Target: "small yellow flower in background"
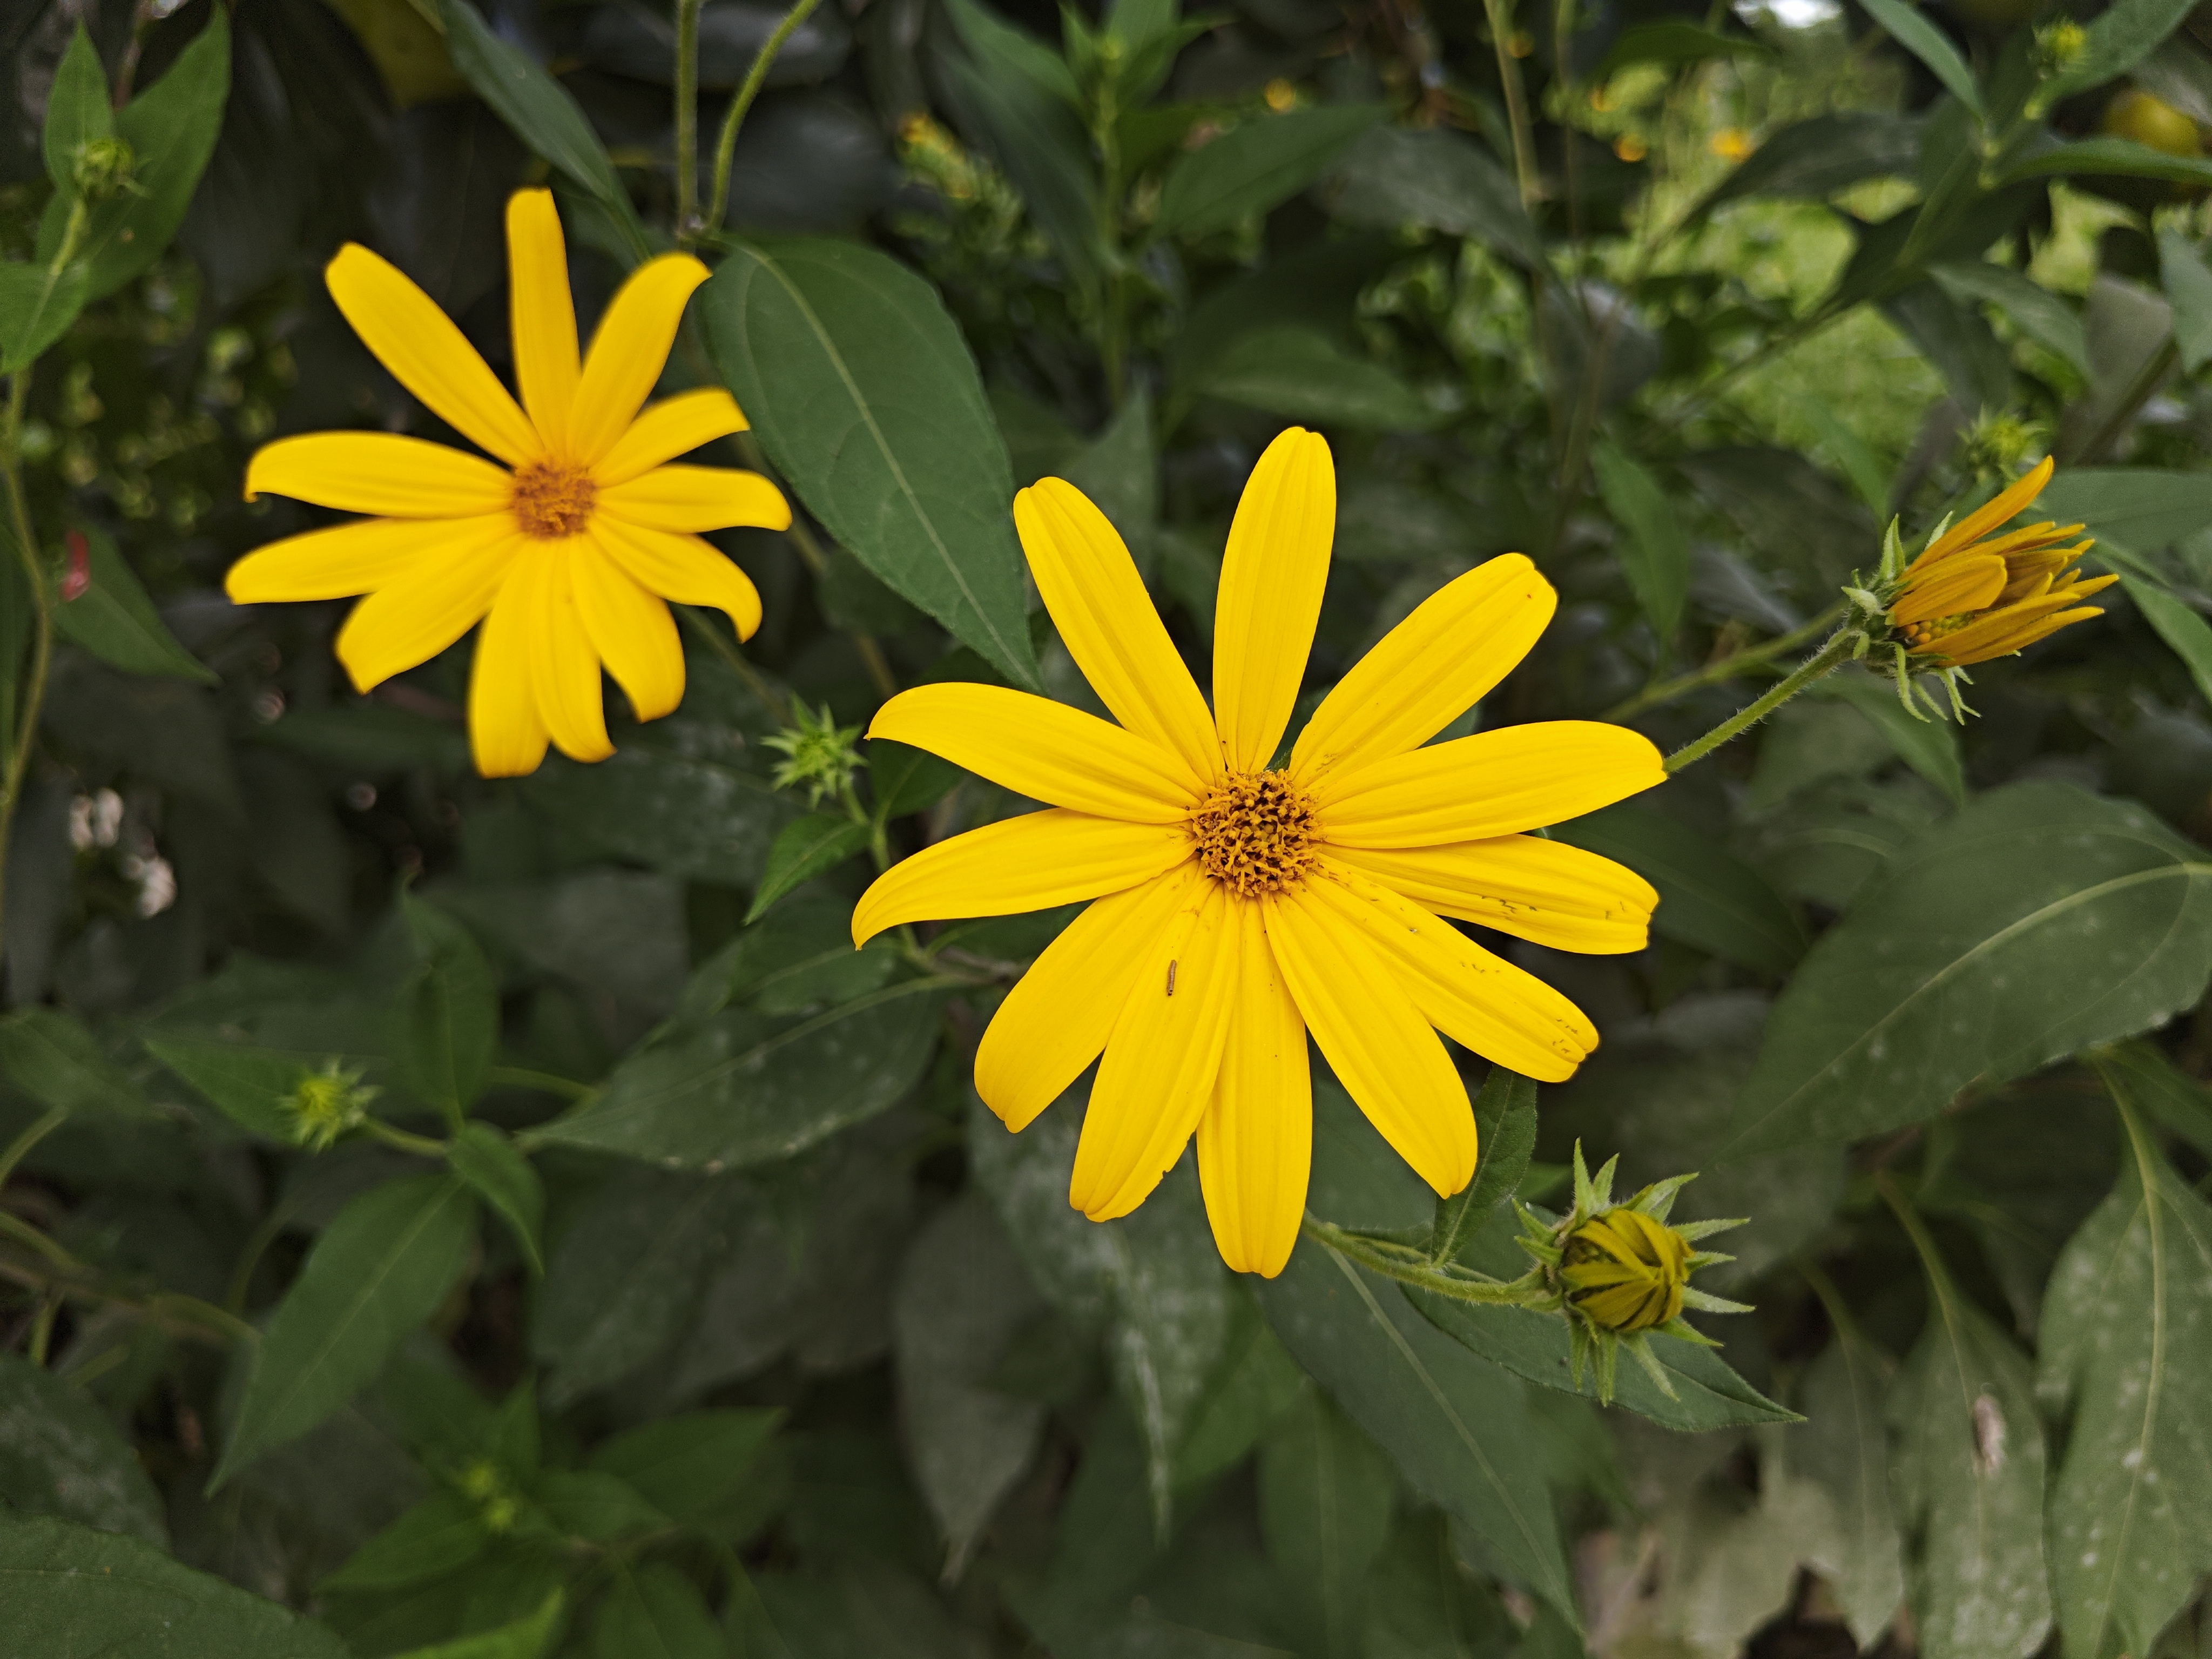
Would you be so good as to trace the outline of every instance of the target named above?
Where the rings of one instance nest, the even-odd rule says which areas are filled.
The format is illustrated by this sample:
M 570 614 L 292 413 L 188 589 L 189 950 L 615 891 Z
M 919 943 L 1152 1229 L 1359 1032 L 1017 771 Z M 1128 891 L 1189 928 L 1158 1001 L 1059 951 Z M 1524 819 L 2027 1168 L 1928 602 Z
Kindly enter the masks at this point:
M 1218 588 L 1211 712 L 1161 623 L 1122 541 L 1100 510 L 1067 482 L 1048 477 L 1015 497 L 1015 521 L 1040 592 L 1073 658 L 1119 724 L 1007 688 L 945 683 L 902 692 L 880 709 L 868 735 L 918 745 L 1048 806 L 931 847 L 877 879 L 852 919 L 856 945 L 905 921 L 1023 912 L 1096 899 L 1015 984 L 981 1042 L 976 1090 L 1011 1130 L 1023 1129 L 1102 1054 L 1079 1145 L 1069 1200 L 1095 1221 L 1127 1214 L 1148 1196 L 1195 1133 L 1204 1196 L 1218 1249 L 1232 1269 L 1279 1273 L 1299 1232 L 1312 1153 L 1307 1030 L 1370 1121 L 1440 1195 L 1464 1187 L 1476 1164 L 1476 1129 L 1466 1088 L 1437 1033 L 1530 1078 L 1565 1079 L 1598 1044 L 1597 1030 L 1566 997 L 1460 933 L 1449 916 L 1572 951 L 1639 950 L 1657 895 L 1642 878 L 1607 859 L 1525 831 L 1577 817 L 1663 781 L 1660 753 L 1633 731 L 1587 721 L 1533 723 L 1422 746 L 1495 687 L 1534 644 L 1557 606 L 1551 586 L 1520 554 L 1493 558 L 1434 593 L 1344 676 L 1313 714 L 1282 767 L 1273 763 L 1297 700 L 1326 583 L 1337 507 L 1332 457 L 1320 436 L 1292 428 L 1271 444 L 1249 480 L 1231 530 Z
M 1717 132 L 1710 141 L 1710 149 L 1714 155 L 1732 163 L 1741 162 L 1753 153 L 1753 146 L 1748 135 L 1743 129 L 1731 126 Z
M 1629 133 L 1622 136 L 1614 142 L 1613 149 L 1616 155 L 1622 161 L 1631 163 L 1641 162 L 1648 154 L 1648 149 L 1644 140 L 1638 134 Z
M 435 302 L 389 263 L 360 245 L 347 244 L 325 270 L 331 295 L 365 344 L 417 399 L 505 466 L 433 442 L 390 433 L 329 432 L 281 439 L 259 449 L 247 468 L 246 498 L 269 492 L 374 517 L 280 540 L 233 566 L 225 589 L 240 605 L 362 596 L 339 633 L 336 651 L 360 691 L 431 659 L 481 621 L 468 699 L 476 765 L 486 776 L 521 775 L 538 767 L 550 741 L 576 760 L 609 756 L 600 674 L 603 663 L 642 720 L 671 713 L 684 692 L 684 661 L 667 600 L 722 609 L 743 640 L 757 629 L 762 610 L 753 583 L 698 532 L 736 526 L 788 528 L 791 511 L 778 489 L 755 472 L 666 463 L 748 424 L 732 397 L 719 387 L 687 392 L 647 407 L 690 296 L 708 272 L 690 255 L 666 255 L 641 265 L 616 295 L 580 362 L 561 228 L 550 191 L 526 189 L 511 198 L 507 211 L 513 334 L 520 405 Z
M 1296 107 L 1298 102 L 1298 93 L 1294 84 L 1287 79 L 1278 77 L 1268 81 L 1263 90 L 1263 100 L 1270 110 L 1280 113 Z
M 2053 463 L 2048 458 L 1987 504 L 1940 534 L 1902 573 L 1887 617 L 1911 657 L 1931 668 L 1959 667 L 2013 653 L 2061 629 L 2103 614 L 2101 608 L 2078 604 L 2118 580 L 2112 574 L 2083 580 L 2071 567 L 2094 543 L 2087 538 L 2066 546 L 2085 526 L 2046 521 L 2002 534 L 1992 534 L 2030 505 L 2052 477 Z

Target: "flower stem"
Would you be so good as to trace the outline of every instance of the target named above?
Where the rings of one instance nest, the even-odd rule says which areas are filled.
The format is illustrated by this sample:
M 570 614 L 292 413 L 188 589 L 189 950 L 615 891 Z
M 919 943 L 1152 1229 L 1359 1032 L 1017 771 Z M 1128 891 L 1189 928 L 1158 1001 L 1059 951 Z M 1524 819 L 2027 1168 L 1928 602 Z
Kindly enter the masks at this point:
M 1615 723 L 1698 689 L 1765 665 L 1771 659 L 1809 642 L 1842 617 L 1844 606 L 1838 605 L 1796 629 L 1648 687 L 1614 706 L 1599 718 Z
M 1665 759 L 1665 770 L 1671 775 L 1683 769 L 1757 723 L 1817 680 L 1836 669 L 1850 655 L 1860 637 L 1855 629 L 1843 629 L 1833 635 L 1823 648 L 1753 702 Z
M 744 117 L 760 91 L 771 63 L 792 35 L 816 8 L 820 0 L 798 0 L 760 49 L 729 108 L 719 137 L 710 202 L 703 228 L 719 230 L 725 218 L 734 146 Z
M 676 178 L 675 230 L 679 245 L 689 246 L 697 236 L 697 161 L 698 25 L 702 0 L 677 0 L 673 119 Z
M 399 1150 L 429 1158 L 443 1158 L 447 1151 L 445 1142 L 399 1129 L 376 1118 L 371 1117 L 365 1120 L 362 1126 L 371 1137 Z
M 1533 212 L 1541 191 L 1535 171 L 1534 132 L 1519 64 L 1512 52 L 1513 27 L 1510 0 L 1484 0 L 1485 13 L 1492 36 L 1498 71 L 1504 92 L 1512 140 L 1517 191 L 1523 209 Z
M 9 838 L 40 720 L 52 655 L 51 602 L 39 559 L 21 474 L 21 434 L 33 370 L 28 365 L 12 375 L 4 416 L 0 416 L 0 476 L 7 497 L 7 536 L 13 543 L 28 590 L 32 619 L 31 652 L 27 672 L 21 680 L 20 712 L 14 732 L 0 731 L 0 920 L 4 918 L 5 882 Z M 16 674 L 15 663 L 0 663 L 0 673 Z
M 0 1155 L 0 1187 L 3 1187 L 22 1159 L 49 1133 L 65 1121 L 69 1115 L 66 1109 L 56 1107 L 26 1127 Z
M 1309 1215 L 1302 1221 L 1302 1235 L 1387 1278 L 1462 1302 L 1494 1305 L 1523 1305 L 1545 1293 L 1536 1270 L 1510 1282 L 1431 1265 L 1421 1252 L 1352 1232 Z

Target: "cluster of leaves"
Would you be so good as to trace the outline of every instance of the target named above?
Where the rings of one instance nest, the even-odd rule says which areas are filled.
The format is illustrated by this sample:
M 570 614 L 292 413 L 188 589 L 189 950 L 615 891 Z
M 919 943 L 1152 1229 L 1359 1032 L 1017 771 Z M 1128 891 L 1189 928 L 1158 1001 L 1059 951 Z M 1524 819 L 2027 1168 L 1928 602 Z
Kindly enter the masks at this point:
M 801 521 L 721 538 L 763 590 L 767 623 L 746 647 L 687 613 L 688 696 L 605 763 L 487 783 L 467 768 L 465 645 L 358 699 L 330 659 L 337 605 L 240 611 L 216 593 L 228 560 L 315 517 L 235 495 L 247 451 L 270 432 L 365 424 L 446 436 L 351 342 L 316 276 L 348 235 L 393 257 L 506 366 L 500 208 L 518 183 L 552 179 L 586 319 L 676 221 L 675 19 L 648 4 L 97 3 L 14 6 L 0 23 L 0 333 L 13 392 L 6 461 L 33 534 L 0 568 L 0 773 L 11 781 L 0 968 L 0 1595 L 12 1653 L 535 1659 L 544 1656 L 1699 1653 L 1786 1640 L 1978 1659 L 2200 1652 L 2211 1557 L 2212 1165 L 2212 283 L 2198 204 L 2212 162 L 2100 131 L 2120 80 L 2212 123 L 2212 59 L 2173 0 L 2121 0 L 2063 40 L 1989 4 L 1784 25 L 1635 3 L 1113 5 L 1103 11 L 895 0 L 811 11 L 767 71 L 670 384 L 727 383 Z M 1893 514 L 1923 531 L 2049 446 L 2063 463 L 2046 509 L 2088 520 L 2115 587 L 2105 619 L 1977 674 L 1972 725 L 1928 723 L 1850 669 L 1663 790 L 1552 832 L 1637 868 L 1662 895 L 1648 951 L 1594 959 L 1491 940 L 1591 1010 L 1606 1048 L 1562 1089 L 1489 1074 L 1474 1182 L 1441 1207 L 1319 1072 L 1310 1230 L 1279 1279 L 1240 1282 L 1218 1265 L 1188 1163 L 1134 1215 L 1094 1226 L 1065 1204 L 1084 1089 L 1009 1137 L 969 1086 L 980 1026 L 1066 912 L 954 925 L 850 949 L 852 902 L 882 862 L 1025 805 L 916 750 L 847 741 L 893 687 L 956 677 L 1089 696 L 1025 583 L 1007 500 L 1048 471 L 1075 480 L 1121 528 L 1182 648 L 1205 653 L 1225 522 L 1252 457 L 1288 419 L 1328 432 L 1342 502 L 1312 697 L 1438 584 L 1509 546 L 1535 556 L 1563 599 L 1545 644 L 1459 731 L 1557 716 L 1626 719 L 1669 747 L 1715 725 L 1809 640 Z M 1759 1305 L 1712 1350 L 1658 1335 L 1602 1412 L 1559 1318 L 1452 1299 L 1404 1267 L 1517 1276 L 1515 1215 L 1559 1197 L 1577 1138 L 1636 1187 L 1699 1168 L 1678 1217 L 1753 1216 L 1711 1287 Z M 756 0 L 711 0 L 697 15 L 704 131 L 779 17 Z

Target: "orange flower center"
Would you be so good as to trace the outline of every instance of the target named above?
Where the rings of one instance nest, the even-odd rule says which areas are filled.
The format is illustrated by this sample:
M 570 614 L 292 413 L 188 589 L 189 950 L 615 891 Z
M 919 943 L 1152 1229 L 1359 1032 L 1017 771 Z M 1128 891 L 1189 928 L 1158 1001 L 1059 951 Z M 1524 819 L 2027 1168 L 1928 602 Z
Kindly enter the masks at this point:
M 1900 629 L 1911 648 L 1923 649 L 1978 619 L 1987 612 L 1966 612 L 1943 617 L 1903 624 Z
M 584 528 L 592 513 L 597 489 L 586 470 L 571 463 L 548 458 L 525 462 L 514 473 L 513 511 L 523 533 L 537 539 L 556 539 L 574 535 Z
M 1198 847 L 1199 863 L 1206 875 L 1233 888 L 1240 897 L 1253 898 L 1282 891 L 1300 881 L 1317 857 L 1319 839 L 1311 799 L 1291 785 L 1284 772 L 1234 773 L 1194 809 L 1186 823 Z

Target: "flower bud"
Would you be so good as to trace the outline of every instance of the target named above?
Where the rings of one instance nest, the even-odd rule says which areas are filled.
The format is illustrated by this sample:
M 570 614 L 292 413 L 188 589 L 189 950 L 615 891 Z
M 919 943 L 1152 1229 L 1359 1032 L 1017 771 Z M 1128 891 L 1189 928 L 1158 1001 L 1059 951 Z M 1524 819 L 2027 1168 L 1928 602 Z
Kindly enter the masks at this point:
M 1624 1333 L 1647 1330 L 1665 1325 L 1680 1315 L 1692 1248 L 1681 1233 L 1625 1206 L 1593 1218 L 1567 1237 L 1559 1276 L 1570 1288 L 1566 1300 L 1582 1316 L 1601 1328 Z
M 2034 36 L 2039 69 L 2045 78 L 2054 77 L 2070 69 L 2081 56 L 2087 45 L 2087 30 L 2072 19 L 2063 19 L 2037 30 Z
M 292 1119 L 295 1143 L 321 1152 L 366 1120 L 368 1105 L 380 1091 L 360 1085 L 360 1072 L 342 1070 L 334 1059 L 319 1071 L 301 1073 L 283 1105 Z
M 765 744 L 788 757 L 778 765 L 772 780 L 776 787 L 805 787 L 811 805 L 818 805 L 824 795 L 842 795 L 863 762 L 851 744 L 860 733 L 860 727 L 840 727 L 826 703 L 817 715 L 800 702 L 794 704 L 795 725 L 764 740 Z
M 77 148 L 74 163 L 72 182 L 77 194 L 88 203 L 103 202 L 131 188 L 137 158 L 131 146 L 121 138 L 110 137 L 88 141 Z

